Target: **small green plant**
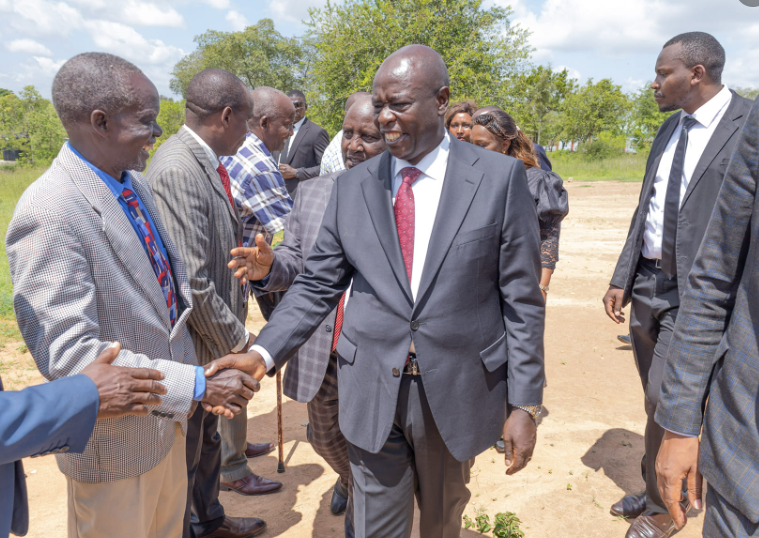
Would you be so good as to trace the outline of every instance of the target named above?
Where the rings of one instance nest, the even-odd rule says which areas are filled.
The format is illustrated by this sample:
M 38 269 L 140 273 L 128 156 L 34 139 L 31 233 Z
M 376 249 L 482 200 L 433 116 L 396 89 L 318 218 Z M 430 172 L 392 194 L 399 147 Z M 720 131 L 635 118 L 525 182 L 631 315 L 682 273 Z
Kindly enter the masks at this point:
M 520 528 L 521 522 L 515 513 L 509 512 L 496 514 L 494 522 L 493 536 L 496 538 L 524 538 L 524 533 Z
M 464 528 L 468 530 L 468 529 L 473 527 L 474 526 L 474 522 L 469 515 L 464 515 L 463 518 Z
M 475 518 L 476 527 L 478 531 L 482 534 L 489 532 L 492 528 L 489 516 L 482 510 Z
M 573 487 L 570 483 L 568 483 L 566 489 L 571 491 Z

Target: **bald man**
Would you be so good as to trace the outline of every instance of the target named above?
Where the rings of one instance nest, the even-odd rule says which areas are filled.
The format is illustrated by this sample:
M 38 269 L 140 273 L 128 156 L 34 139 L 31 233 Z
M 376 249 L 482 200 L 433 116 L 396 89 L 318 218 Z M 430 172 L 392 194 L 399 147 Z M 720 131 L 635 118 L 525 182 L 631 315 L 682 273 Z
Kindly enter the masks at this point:
M 195 310 L 188 320 L 200 366 L 205 365 L 221 355 L 246 352 L 254 338 L 245 327 L 247 312 L 246 293 L 236 279 L 230 277 L 227 267 L 229 249 L 241 244 L 241 218 L 232 198 L 228 173 L 219 160 L 220 156 L 235 154 L 244 142 L 248 131 L 247 121 L 253 117 L 253 102 L 250 92 L 239 78 L 222 69 L 208 69 L 196 74 L 187 88 L 185 125 L 156 150 L 147 177 L 151 184 L 158 210 L 187 267 Z M 223 450 L 217 432 L 219 417 L 198 407 L 191 418 L 188 430 L 187 455 L 188 484 L 184 537 L 246 538 L 263 532 L 266 523 L 257 518 L 228 517 L 218 499 L 220 475 L 224 478 Z M 249 491 L 270 492 L 280 489 L 281 483 L 253 476 L 244 457 L 235 470 Z M 239 414 L 244 420 L 247 415 L 244 406 Z
M 323 154 L 320 167 L 320 175 L 325 175 L 346 170 L 342 149 L 343 133 L 342 129 L 336 133 L 336 134 L 330 142 Z M 355 102 L 357 98 L 371 96 L 371 93 L 362 91 L 351 93 L 346 101 L 344 109 L 347 115 L 347 112 Z
M 334 488 L 330 509 L 336 516 L 348 509 L 345 526 L 347 536 L 353 536 L 349 498 L 350 466 L 346 441 L 340 430 L 338 419 L 337 355 L 334 350 L 335 338 L 334 328 L 337 312 L 335 308 L 289 363 L 284 380 L 284 393 L 291 398 L 307 404 L 309 419 L 308 438 L 314 449 L 339 476 Z M 345 171 L 324 175 L 303 184 L 285 228 L 284 240 L 273 251 L 260 234 L 257 238 L 256 255 L 246 249 L 238 256 L 251 255 L 256 257 L 257 264 L 247 276 L 255 288 L 265 292 L 283 292 L 290 288 L 296 277 L 303 272 L 304 263 L 317 237 L 334 183 Z M 340 135 L 343 161 L 349 169 L 377 156 L 386 150 L 385 142 L 373 121 L 373 109 L 370 95 L 357 95 L 346 115 Z
M 379 157 L 355 166 L 336 180 L 318 236 L 299 275 L 246 357 L 217 360 L 210 368 L 241 367 L 257 378 L 283 367 L 320 327 L 348 291 L 344 316 L 337 315 L 334 328 L 340 401 L 339 425 L 347 441 L 354 487 L 354 524 L 357 538 L 410 537 L 416 497 L 420 510 L 421 538 L 459 538 L 461 517 L 469 496 L 470 461 L 504 435 L 508 475 L 523 469 L 531 457 L 536 438 L 535 416 L 540 412 L 544 379 L 543 354 L 544 302 L 538 285 L 541 268 L 537 214 L 521 161 L 450 138 L 443 123 L 449 100 L 448 71 L 438 52 L 417 44 L 396 51 L 384 61 L 373 80 L 373 116 L 389 149 Z M 254 267 L 257 255 L 247 259 Z

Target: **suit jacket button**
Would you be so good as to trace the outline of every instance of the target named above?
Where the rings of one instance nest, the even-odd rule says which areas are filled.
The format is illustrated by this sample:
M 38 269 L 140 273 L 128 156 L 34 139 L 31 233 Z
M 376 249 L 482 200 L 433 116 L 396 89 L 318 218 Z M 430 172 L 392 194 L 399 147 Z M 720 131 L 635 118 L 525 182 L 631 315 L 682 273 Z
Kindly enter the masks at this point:
M 330 325 L 326 325 L 325 329 L 327 333 L 333 332 L 332 331 L 332 326 Z
M 167 413 L 167 415 L 165 415 L 169 418 L 174 418 L 174 414 L 172 413 Z
M 398 377 L 400 376 L 400 372 L 399 369 L 395 368 L 393 368 L 392 372 L 394 377 Z
M 160 417 L 161 415 L 160 411 L 154 410 L 150 412 L 153 416 Z
M 413 331 L 419 330 L 418 329 L 420 325 L 418 321 L 416 320 L 415 320 L 411 322 L 410 327 Z

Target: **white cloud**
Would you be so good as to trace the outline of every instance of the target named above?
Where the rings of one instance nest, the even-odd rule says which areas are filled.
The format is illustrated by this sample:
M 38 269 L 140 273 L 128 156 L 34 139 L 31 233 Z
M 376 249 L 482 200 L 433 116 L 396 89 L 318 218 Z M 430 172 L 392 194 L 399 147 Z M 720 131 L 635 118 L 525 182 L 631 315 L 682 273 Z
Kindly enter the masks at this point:
M 0 3 L 0 11 L 13 13 L 8 18 L 11 27 L 23 35 L 48 37 L 53 36 L 65 36 L 81 26 L 82 16 L 76 9 L 63 2 L 50 2 L 43 0 L 24 0 L 23 2 L 11 1 Z
M 565 69 L 568 71 L 568 75 L 570 79 L 574 79 L 578 81 L 582 79 L 581 73 L 576 69 L 566 66 L 561 65 L 553 68 L 553 72 L 559 72 L 559 73 Z
M 228 0 L 204 0 L 207 4 L 215 8 L 220 9 L 226 9 L 230 7 L 230 1 Z
M 117 2 L 108 2 L 104 0 L 69 0 L 69 2 L 75 4 L 81 8 L 89 18 L 101 19 L 138 26 L 149 26 L 172 27 L 180 28 L 185 26 L 185 21 L 183 16 L 163 0 L 158 1 L 142 0 L 121 0 Z
M 323 0 L 269 0 L 269 8 L 274 15 L 273 19 L 277 22 L 283 21 L 294 22 L 301 22 L 308 19 L 308 9 L 312 7 L 321 8 L 326 2 Z
M 31 54 L 31 55 L 52 56 L 52 52 L 45 46 L 31 39 L 18 39 L 10 42 L 5 45 L 6 49 L 11 52 Z
M 98 20 L 84 21 L 84 26 L 90 34 L 96 45 L 102 50 L 116 54 L 139 64 L 147 63 L 155 65 L 160 64 L 173 66 L 185 53 L 179 48 L 172 45 L 166 45 L 159 39 L 148 40 L 133 28 L 123 24 Z
M 247 18 L 242 14 L 235 10 L 231 10 L 227 12 L 225 19 L 230 25 L 234 31 L 241 31 L 245 29 L 249 24 Z
M 55 61 L 49 58 L 45 57 L 34 56 L 34 60 L 36 61 L 39 68 L 44 74 L 50 77 L 53 77 L 65 62 L 65 59 Z

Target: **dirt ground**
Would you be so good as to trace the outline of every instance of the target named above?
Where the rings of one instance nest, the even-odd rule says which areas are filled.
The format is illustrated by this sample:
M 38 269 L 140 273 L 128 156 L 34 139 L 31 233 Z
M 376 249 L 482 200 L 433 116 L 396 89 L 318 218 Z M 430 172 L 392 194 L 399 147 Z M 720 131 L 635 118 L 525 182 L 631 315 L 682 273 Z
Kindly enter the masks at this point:
M 466 513 L 473 517 L 482 509 L 492 517 L 498 512 L 516 512 L 526 537 L 623 537 L 630 523 L 609 515 L 609 507 L 623 495 L 644 489 L 638 465 L 642 454 L 645 419 L 642 389 L 629 346 L 621 345 L 615 335 L 628 332 L 626 326 L 615 326 L 605 315 L 600 302 L 621 249 L 641 184 L 608 182 L 587 183 L 567 182 L 571 211 L 562 228 L 560 260 L 550 288 L 545 341 L 548 386 L 544 397 L 545 411 L 538 430 L 538 442 L 531 465 L 513 477 L 505 476 L 503 458 L 491 448 L 477 458 L 470 485 L 472 497 Z M 284 408 L 286 473 L 278 475 L 276 453 L 250 461 L 253 472 L 285 483 L 282 492 L 264 497 L 243 497 L 233 493 L 221 493 L 221 500 L 229 515 L 262 517 L 269 525 L 263 537 L 286 536 L 296 538 L 342 536 L 343 519 L 330 514 L 329 501 L 336 476 L 313 451 L 306 439 L 306 406 L 285 398 Z M 57 538 L 65 536 L 66 504 L 65 480 L 52 457 L 25 460 L 31 507 L 30 538 Z M 248 407 L 249 441 L 276 440 L 276 395 L 274 382 L 265 380 L 261 390 Z M 28 353 L 21 354 L 18 342 L 7 345 L 0 355 L 4 379 L 16 388 L 42 381 Z M 684 538 L 701 536 L 702 514 L 692 513 L 688 526 L 678 535 Z M 252 315 L 248 325 L 254 331 L 264 325 L 260 316 Z M 462 530 L 462 538 L 478 536 L 476 532 Z

